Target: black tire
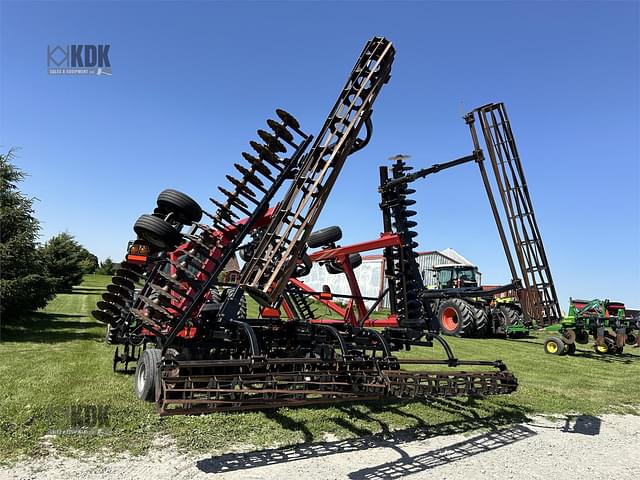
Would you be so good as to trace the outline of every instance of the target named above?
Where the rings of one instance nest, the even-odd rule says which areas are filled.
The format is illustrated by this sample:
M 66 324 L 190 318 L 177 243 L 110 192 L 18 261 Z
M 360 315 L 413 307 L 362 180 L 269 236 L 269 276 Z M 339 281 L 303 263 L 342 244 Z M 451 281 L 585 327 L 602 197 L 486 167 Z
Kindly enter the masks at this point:
M 253 251 L 247 248 L 243 248 L 238 250 L 239 257 L 245 262 L 249 262 L 252 259 L 253 255 Z
M 544 344 L 544 349 L 545 353 L 555 355 L 565 355 L 565 343 L 560 338 L 556 337 L 551 337 L 546 340 Z
M 184 224 L 189 224 L 193 222 L 199 222 L 203 215 L 202 210 L 198 203 L 186 194 L 172 189 L 166 189 L 159 194 L 157 200 L 159 211 L 165 214 L 172 213 L 177 221 Z
M 155 401 L 156 379 L 159 374 L 159 364 L 161 360 L 161 349 L 145 349 L 138 360 L 134 376 L 134 392 L 139 399 L 146 401 Z
M 325 268 L 329 274 L 340 274 L 345 272 L 341 265 L 337 264 L 337 263 L 333 261 L 326 264 Z M 358 268 L 362 263 L 362 256 L 358 253 L 354 253 L 349 255 L 349 262 L 352 269 Z
M 506 326 L 521 324 L 523 319 L 522 314 L 519 309 L 513 306 L 509 305 L 500 305 L 499 310 L 504 317 L 506 322 Z
M 180 242 L 182 237 L 178 231 L 169 223 L 162 219 L 152 215 L 144 214 L 136 221 L 133 228 L 135 233 L 142 239 L 160 250 L 170 250 L 177 246 Z
M 565 345 L 565 354 L 570 355 L 575 355 L 576 351 L 576 344 L 574 343 L 569 343 Z
M 309 237 L 307 241 L 307 245 L 311 248 L 315 248 L 325 246 L 334 243 L 338 241 L 342 238 L 342 232 L 339 226 L 331 226 L 316 231 L 312 233 Z
M 312 266 L 313 266 L 311 258 L 305 253 L 301 259 L 301 263 L 296 266 L 292 275 L 293 278 L 303 277 L 307 275 L 311 272 Z
M 630 333 L 626 335 L 625 344 L 628 345 L 633 345 L 637 343 L 637 338 L 635 334 Z
M 575 342 L 579 344 L 584 344 L 582 345 L 589 343 L 589 333 L 583 330 L 576 330 L 575 333 L 576 333 L 576 337 Z
M 247 301 L 246 295 L 243 295 L 239 303 L 240 303 L 238 311 L 237 320 L 243 320 L 247 318 L 247 314 L 248 310 Z M 229 288 L 224 290 L 220 298 L 219 303 L 222 304 L 225 300 L 227 293 L 233 288 Z
M 475 306 L 475 305 L 471 307 L 474 315 L 474 320 L 475 330 L 477 335 L 483 335 L 487 333 L 488 327 L 488 314 L 486 309 L 481 306 Z
M 472 308 L 468 303 L 461 299 L 453 298 L 441 302 L 439 306 L 437 315 L 441 330 L 443 334 L 460 336 L 471 333 L 474 329 L 475 321 Z

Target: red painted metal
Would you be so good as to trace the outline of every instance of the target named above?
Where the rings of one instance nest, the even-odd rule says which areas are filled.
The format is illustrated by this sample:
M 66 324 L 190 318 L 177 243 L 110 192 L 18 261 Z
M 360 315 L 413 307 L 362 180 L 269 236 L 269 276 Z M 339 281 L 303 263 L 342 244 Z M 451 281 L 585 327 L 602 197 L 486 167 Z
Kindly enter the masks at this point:
M 308 255 L 313 262 L 328 261 L 335 261 L 343 270 L 348 282 L 351 297 L 345 309 L 331 300 L 323 299 L 320 294 L 300 280 L 292 278 L 290 281 L 299 288 L 308 293 L 317 301 L 323 304 L 343 318 L 341 319 L 315 319 L 311 322 L 325 324 L 340 324 L 347 323 L 357 326 L 362 318 L 367 314 L 367 309 L 354 271 L 349 261 L 349 255 L 394 246 L 400 246 L 402 242 L 399 234 L 389 233 L 382 233 L 378 239 L 346 246 L 320 250 Z M 397 316 L 391 313 L 387 318 L 379 319 L 367 319 L 363 324 L 367 327 L 398 327 Z

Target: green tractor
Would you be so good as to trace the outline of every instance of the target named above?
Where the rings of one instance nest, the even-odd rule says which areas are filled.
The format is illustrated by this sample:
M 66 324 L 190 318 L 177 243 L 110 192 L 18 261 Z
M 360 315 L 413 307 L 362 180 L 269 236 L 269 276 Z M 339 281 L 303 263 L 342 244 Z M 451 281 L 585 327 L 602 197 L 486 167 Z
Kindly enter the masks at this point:
M 472 265 L 454 264 L 442 264 L 433 266 L 434 274 L 438 284 L 429 288 L 430 298 L 434 292 L 441 292 L 442 295 L 434 309 L 437 315 L 442 332 L 449 335 L 457 335 L 462 336 L 494 334 L 505 335 L 509 337 L 526 336 L 529 332 L 529 326 L 524 319 L 522 309 L 517 299 L 512 297 L 487 296 L 485 292 L 480 285 L 478 268 Z
M 562 319 L 560 323 L 548 327 L 544 330 L 560 334 L 546 339 L 544 349 L 546 353 L 557 355 L 573 355 L 576 350 L 576 344 L 588 344 L 591 336 L 594 340 L 593 348 L 597 354 L 623 354 L 624 344 L 631 345 L 637 342 L 636 332 L 640 327 L 640 320 L 626 316 L 624 303 L 595 299 L 590 301 L 571 298 L 568 315 Z

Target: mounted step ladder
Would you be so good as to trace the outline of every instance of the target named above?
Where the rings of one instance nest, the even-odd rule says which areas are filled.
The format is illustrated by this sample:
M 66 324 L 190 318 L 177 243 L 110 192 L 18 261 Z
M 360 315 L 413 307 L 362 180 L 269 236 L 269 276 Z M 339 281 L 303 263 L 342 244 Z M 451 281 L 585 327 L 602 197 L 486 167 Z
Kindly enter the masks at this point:
M 532 319 L 542 326 L 558 322 L 562 316 L 549 265 L 522 166 L 505 107 L 503 103 L 491 103 L 478 108 L 466 115 L 465 120 L 470 128 L 476 154 L 487 193 L 509 265 L 514 283 L 519 284 L 518 295 L 527 320 Z M 496 207 L 494 195 L 483 164 L 484 157 L 481 150 L 475 126 L 476 119 L 478 120 L 495 177 L 511 236 L 511 244 L 507 242 L 500 214 Z M 520 267 L 520 279 L 514 265 L 512 251 L 514 251 Z

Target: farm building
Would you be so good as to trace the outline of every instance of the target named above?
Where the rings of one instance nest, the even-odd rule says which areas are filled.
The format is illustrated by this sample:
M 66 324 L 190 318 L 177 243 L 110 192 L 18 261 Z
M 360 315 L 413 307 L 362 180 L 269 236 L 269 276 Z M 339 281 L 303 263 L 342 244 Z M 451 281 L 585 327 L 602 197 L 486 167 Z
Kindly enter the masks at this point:
M 368 297 L 377 297 L 386 289 L 387 283 L 384 277 L 384 259 L 382 255 L 363 256 L 363 264 L 354 270 L 363 296 Z M 425 286 L 436 285 L 436 280 L 433 269 L 434 265 L 449 264 L 474 265 L 470 261 L 451 248 L 440 251 L 431 251 L 418 253 L 418 264 Z M 324 266 L 318 264 L 314 264 L 310 274 L 300 279 L 316 291 L 321 291 L 324 285 L 328 285 L 333 293 L 350 294 L 347 278 L 342 274 L 329 274 Z M 388 298 L 385 298 L 381 305 L 384 309 L 389 307 Z M 371 305 L 374 301 L 366 301 L 367 305 Z M 477 279 L 480 280 L 480 272 Z

